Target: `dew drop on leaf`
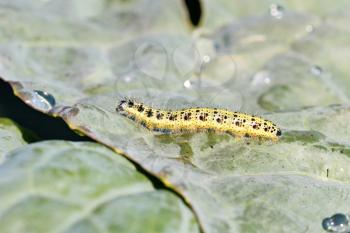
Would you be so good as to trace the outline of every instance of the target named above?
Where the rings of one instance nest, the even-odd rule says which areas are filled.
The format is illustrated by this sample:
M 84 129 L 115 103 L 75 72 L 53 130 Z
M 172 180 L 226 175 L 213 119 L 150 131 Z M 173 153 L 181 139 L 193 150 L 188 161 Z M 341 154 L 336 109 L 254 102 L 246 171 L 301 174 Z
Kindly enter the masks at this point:
M 270 75 L 268 71 L 262 70 L 263 71 L 259 71 L 255 74 L 254 75 L 252 79 L 252 84 L 256 86 L 267 85 L 271 83 L 271 79 Z
M 321 75 L 323 71 L 321 67 L 316 65 L 315 65 L 311 67 L 310 70 L 311 73 L 316 76 L 320 76 Z
M 35 105 L 33 106 L 44 111 L 48 111 L 55 106 L 56 102 L 54 97 L 49 93 L 44 91 L 36 90 L 35 89 L 32 95 L 31 94 L 31 99 L 30 99 L 27 101 L 31 103 L 29 104 Z
M 284 10 L 285 9 L 281 6 L 276 4 L 271 4 L 270 7 L 270 15 L 275 18 L 278 19 L 279 19 L 283 18 Z
M 186 80 L 184 83 L 184 87 L 188 89 L 192 88 L 192 82 L 190 80 Z
M 307 25 L 305 28 L 306 32 L 310 33 L 314 31 L 315 30 L 314 26 L 310 24 L 311 25 Z
M 350 232 L 349 217 L 350 216 L 340 213 L 338 213 L 328 218 L 326 218 L 322 221 L 322 225 L 323 229 L 329 232 L 333 232 L 344 233 Z

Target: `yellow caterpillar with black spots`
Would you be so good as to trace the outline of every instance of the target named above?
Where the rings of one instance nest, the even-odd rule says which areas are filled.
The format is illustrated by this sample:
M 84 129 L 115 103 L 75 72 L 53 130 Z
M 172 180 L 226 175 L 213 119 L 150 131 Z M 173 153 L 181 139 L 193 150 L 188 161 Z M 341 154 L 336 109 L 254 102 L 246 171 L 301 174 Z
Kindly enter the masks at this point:
M 137 122 L 148 129 L 164 133 L 169 133 L 173 134 L 189 132 L 199 132 L 212 130 L 219 133 L 227 133 L 237 137 L 251 137 L 264 138 L 273 140 L 277 140 L 280 135 L 281 137 L 281 130 L 273 123 L 260 117 L 238 112 L 234 112 L 223 109 L 211 108 L 190 108 L 178 110 L 167 110 L 155 109 L 131 99 L 122 99 L 117 106 L 116 111 L 125 116 Z

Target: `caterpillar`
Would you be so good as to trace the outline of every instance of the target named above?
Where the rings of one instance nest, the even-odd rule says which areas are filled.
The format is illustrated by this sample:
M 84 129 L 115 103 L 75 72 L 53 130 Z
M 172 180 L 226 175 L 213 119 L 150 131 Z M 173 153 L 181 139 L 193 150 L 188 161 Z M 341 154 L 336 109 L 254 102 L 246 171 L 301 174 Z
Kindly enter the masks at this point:
M 167 110 L 155 109 L 131 99 L 123 99 L 117 104 L 116 111 L 120 114 L 129 118 L 150 130 L 165 133 L 174 133 L 199 132 L 212 130 L 219 133 L 223 132 L 238 137 L 254 137 L 275 140 L 282 134 L 280 129 L 273 123 L 260 117 L 238 112 L 234 112 L 223 109 L 211 108 L 191 108 L 176 110 Z

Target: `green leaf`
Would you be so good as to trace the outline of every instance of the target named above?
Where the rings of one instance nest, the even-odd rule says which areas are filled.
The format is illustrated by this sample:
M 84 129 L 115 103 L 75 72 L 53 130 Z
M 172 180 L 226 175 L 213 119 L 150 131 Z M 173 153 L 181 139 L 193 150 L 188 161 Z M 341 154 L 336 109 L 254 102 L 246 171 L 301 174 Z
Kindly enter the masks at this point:
M 74 143 L 66 141 L 47 141 L 28 145 L 10 153 L 10 159 L 0 166 L 0 227 L 0 232 L 98 232 L 102 231 L 115 232 L 199 232 L 198 227 L 191 212 L 176 195 L 168 191 L 162 190 L 155 190 L 145 176 L 139 173 L 131 163 L 104 147 L 94 143 Z
M 26 144 L 26 141 L 23 139 L 21 130 L 18 127 L 14 122 L 9 119 L 5 118 L 0 118 L 0 164 L 4 162 L 5 158 L 5 155 L 12 150 L 22 146 Z
M 336 14 L 349 3 L 330 3 L 314 1 L 300 5 L 286 0 L 282 17 L 276 17 L 270 14 L 270 4 L 262 7 L 262 13 L 256 12 L 261 3 L 257 1 L 236 1 L 228 7 L 220 3 L 203 1 L 207 10 L 216 5 L 219 10 L 207 15 L 209 19 L 205 29 L 191 33 L 182 31 L 180 24 L 169 29 L 170 19 L 157 17 L 154 10 L 141 12 L 146 25 L 138 27 L 129 34 L 124 32 L 126 27 L 118 27 L 113 31 L 114 21 L 104 20 L 104 14 L 97 14 L 92 18 L 63 18 L 58 14 L 51 15 L 42 27 L 22 34 L 24 28 L 31 28 L 33 21 L 42 22 L 52 11 L 38 10 L 24 14 L 16 8 L 3 10 L 12 17 L 11 22 L 18 17 L 20 28 L 4 22 L 4 44 L 0 49 L 1 59 L 0 76 L 11 84 L 16 94 L 32 107 L 46 113 L 63 118 L 70 127 L 114 149 L 137 163 L 180 194 L 193 208 L 204 231 L 209 233 L 244 232 L 320 232 L 322 219 L 337 212 L 349 212 L 350 175 L 346 168 L 350 166 L 349 109 L 350 88 L 345 77 L 349 77 L 349 70 L 345 68 L 346 54 L 338 51 L 346 51 L 349 32 L 346 28 L 347 14 Z M 157 135 L 115 112 L 116 104 L 123 96 L 131 96 L 154 106 L 172 109 L 190 106 L 215 106 L 262 115 L 282 128 L 283 136 L 278 142 L 261 141 L 252 139 L 235 139 L 230 136 L 205 133 L 182 135 Z M 230 10 L 234 8 L 238 11 L 245 8 L 244 17 L 232 22 Z M 9 39 L 7 35 L 14 35 L 23 42 L 20 46 Z M 332 21 L 343 23 L 336 26 L 327 24 L 324 18 L 329 16 Z M 145 5 L 133 0 L 134 6 L 127 9 L 142 9 Z M 172 15 L 164 5 L 156 12 Z M 331 52 L 332 44 L 342 42 L 339 49 Z M 337 33 L 324 37 L 327 28 Z M 95 22 L 105 22 L 105 27 L 96 27 Z M 323 41 L 332 40 L 323 51 Z M 318 43 L 316 47 L 311 47 L 314 38 Z M 37 39 L 41 33 L 45 40 Z M 155 19 L 148 25 L 148 18 Z M 287 6 L 296 6 L 291 11 Z M 79 32 L 74 37 L 73 31 Z
M 194 208 L 205 230 L 209 232 L 255 232 L 260 229 L 265 232 L 274 232 L 284 228 L 286 232 L 302 232 L 308 229 L 312 232 L 321 231 L 321 219 L 336 212 L 346 212 L 350 201 L 345 197 L 350 191 L 350 176 L 346 168 L 350 165 L 349 124 L 345 123 L 350 116 L 350 109 L 341 107 L 327 108 L 314 108 L 293 112 L 282 113 L 265 116 L 283 127 L 283 136 L 279 142 L 269 142 L 249 139 L 245 140 L 235 139 L 227 135 L 204 134 L 206 133 L 178 136 L 154 135 L 131 121 L 107 112 L 100 118 L 96 118 L 94 108 L 78 105 L 79 113 L 69 119 L 72 125 L 85 125 L 91 121 L 103 123 L 96 127 L 89 127 L 85 132 L 111 146 L 121 150 L 134 160 L 157 175 L 168 185 L 184 195 Z M 121 139 L 116 143 L 115 138 Z
M 8 1 L 2 4 L 0 10 L 4 17 L 0 24 L 1 29 L 0 38 L 0 42 L 11 42 L 14 38 L 17 41 L 21 40 L 30 41 L 34 44 L 41 43 L 45 45 L 55 44 L 59 43 L 64 46 L 74 46 L 78 43 L 82 44 L 91 43 L 98 47 L 107 44 L 113 45 L 130 38 L 151 32 L 153 33 L 168 32 L 186 33 L 187 20 L 184 16 L 184 10 L 180 2 L 176 2 L 168 0 L 160 1 L 156 1 L 151 4 L 146 0 L 112 0 L 92 0 L 88 2 L 79 0 L 73 0 L 68 2 L 60 1 L 50 2 L 40 1 L 25 3 L 18 1 Z
M 269 14 L 274 6 L 279 6 L 285 15 L 294 12 L 298 12 L 305 15 L 313 15 L 321 17 L 326 17 L 349 7 L 349 2 L 345 0 L 340 0 L 336 3 L 325 0 L 311 0 L 307 1 L 299 0 L 277 0 L 273 1 L 269 0 L 249 0 L 245 1 L 235 0 L 216 0 L 218 1 L 203 0 L 204 10 L 203 26 L 209 28 L 217 28 L 231 22 L 240 20 L 241 18 L 254 17 Z M 300 22 L 300 19 L 293 19 Z

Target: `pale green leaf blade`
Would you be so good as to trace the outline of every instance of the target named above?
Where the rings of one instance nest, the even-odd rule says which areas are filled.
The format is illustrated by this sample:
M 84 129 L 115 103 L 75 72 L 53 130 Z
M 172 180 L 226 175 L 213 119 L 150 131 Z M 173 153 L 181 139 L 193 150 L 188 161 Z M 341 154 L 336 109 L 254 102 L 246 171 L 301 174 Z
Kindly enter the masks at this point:
M 5 118 L 0 118 L 0 165 L 5 159 L 5 155 L 12 150 L 22 146 L 26 144 L 27 143 L 23 138 L 21 130 L 18 127 L 14 122 L 9 119 Z
M 10 153 L 10 159 L 0 166 L 0 227 L 0 232 L 37 232 L 134 232 L 198 232 L 198 227 L 192 213 L 177 196 L 168 191 L 155 190 L 146 177 L 137 171 L 133 165 L 124 158 L 104 147 L 94 143 L 76 143 L 65 141 L 48 141 L 28 145 Z
M 349 200 L 349 173 L 346 169 L 349 165 L 349 87 L 346 80 L 348 71 L 342 63 L 341 69 L 336 69 L 338 64 L 333 56 L 344 62 L 346 57 L 346 52 L 347 33 L 345 23 L 336 28 L 345 34 L 340 36 L 341 48 L 327 56 L 332 47 L 332 42 L 322 51 L 308 47 L 308 41 L 314 37 L 320 42 L 316 48 L 322 47 L 323 42 L 338 34 L 324 37 L 314 29 L 324 26 L 323 15 L 346 6 L 345 1 L 337 4 L 323 2 L 314 11 L 310 10 L 315 2 L 296 7 L 297 13 L 285 6 L 282 18 L 270 16 L 270 2 L 263 9 L 261 14 L 250 16 L 244 12 L 255 12 L 257 0 L 243 12 L 247 17 L 231 22 L 230 11 L 234 6 L 239 11 L 239 5 L 221 6 L 213 1 L 221 9 L 227 8 L 226 14 L 214 13 L 211 19 L 213 23 L 206 30 L 187 35 L 180 33 L 169 33 L 169 28 L 161 28 L 167 33 L 155 35 L 151 26 L 149 35 L 140 29 L 140 36 L 127 36 L 121 41 L 110 41 L 113 36 L 106 36 L 90 28 L 81 38 L 72 36 L 74 43 L 67 43 L 59 37 L 47 44 L 39 42 L 21 44 L 5 43 L 0 49 L 1 58 L 0 75 L 11 83 L 17 95 L 34 108 L 49 114 L 64 118 L 72 129 L 77 130 L 114 149 L 133 160 L 158 177 L 167 185 L 180 193 L 193 207 L 205 232 L 320 232 L 322 219 L 337 212 L 348 212 Z M 156 135 L 137 124 L 115 113 L 116 102 L 123 96 L 132 96 L 155 106 L 172 109 L 190 106 L 213 106 L 245 111 L 252 114 L 261 114 L 283 128 L 283 138 L 277 142 L 258 142 L 254 140 L 236 140 L 227 135 L 199 134 L 178 136 Z M 333 68 L 334 76 L 322 71 L 323 66 Z M 346 23 L 347 14 L 331 19 Z M 70 23 L 78 28 L 80 22 Z M 32 38 L 18 36 L 32 42 Z M 56 24 L 48 22 L 54 29 Z M 98 36 L 85 37 L 94 33 Z M 340 107 L 329 107 L 336 104 Z
M 236 140 L 227 135 L 199 134 L 178 136 L 154 135 L 131 121 L 107 112 L 100 118 L 93 117 L 95 121 L 103 123 L 100 128 L 94 127 L 83 129 L 88 135 L 100 139 L 109 146 L 117 148 L 149 170 L 156 174 L 168 185 L 184 195 L 194 208 L 204 229 L 209 232 L 256 232 L 259 228 L 266 232 L 273 232 L 279 229 L 285 229 L 285 232 L 309 232 L 321 231 L 321 221 L 323 217 L 331 215 L 336 212 L 346 212 L 350 201 L 348 197 L 350 190 L 350 174 L 346 168 L 350 165 L 349 125 L 345 121 L 350 115 L 350 108 L 314 108 L 301 111 L 267 115 L 266 117 L 282 127 L 284 136 L 279 142 L 261 142 L 254 140 Z M 94 109 L 88 106 L 80 106 L 78 115 L 67 115 L 73 125 L 84 125 L 92 120 Z M 124 139 L 115 144 L 115 137 Z M 103 130 L 110 124 L 109 131 Z

